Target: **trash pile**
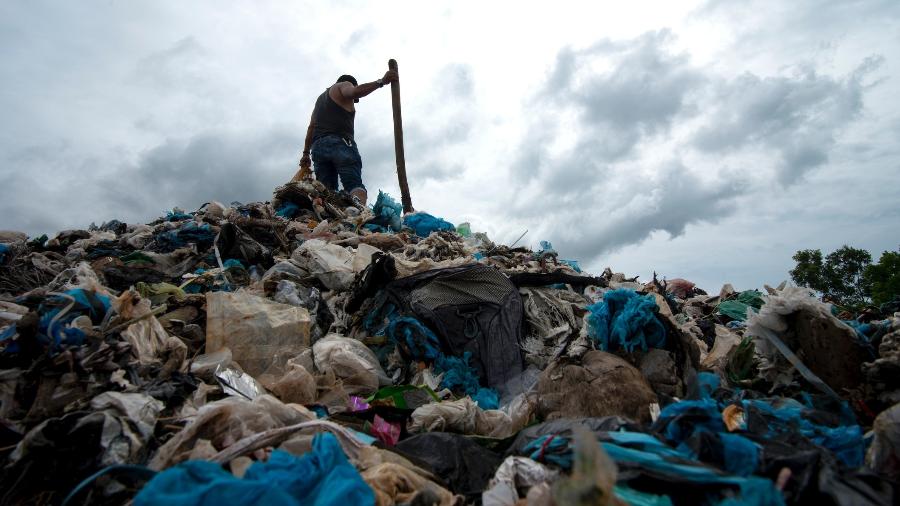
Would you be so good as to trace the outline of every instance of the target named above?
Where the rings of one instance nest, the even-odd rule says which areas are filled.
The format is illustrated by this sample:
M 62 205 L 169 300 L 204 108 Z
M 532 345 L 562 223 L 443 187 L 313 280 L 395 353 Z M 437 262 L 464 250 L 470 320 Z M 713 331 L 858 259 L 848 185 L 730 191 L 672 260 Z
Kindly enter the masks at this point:
M 400 205 L 383 192 L 369 209 L 312 181 L 278 187 L 270 204 L 209 203 L 191 214 L 177 208 L 146 226 L 115 221 L 37 238 L 0 231 L 0 504 L 300 504 L 669 505 L 896 504 L 900 471 L 900 315 L 898 306 L 857 315 L 839 314 L 804 289 L 789 286 L 737 292 L 729 284 L 711 296 L 684 279 L 641 281 L 608 270 L 594 277 L 544 243 L 539 251 L 493 243 L 486 235 L 421 212 L 402 216 Z

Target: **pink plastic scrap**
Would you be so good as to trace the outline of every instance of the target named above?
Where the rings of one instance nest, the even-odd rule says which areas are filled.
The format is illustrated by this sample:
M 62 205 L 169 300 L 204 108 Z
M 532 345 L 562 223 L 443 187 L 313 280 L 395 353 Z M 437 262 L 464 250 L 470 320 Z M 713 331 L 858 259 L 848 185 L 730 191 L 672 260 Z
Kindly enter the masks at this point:
M 349 404 L 350 412 L 354 412 L 365 411 L 370 409 L 370 405 L 362 398 L 357 396 L 351 396 L 349 400 Z
M 389 446 L 394 446 L 399 441 L 401 432 L 400 424 L 396 422 L 388 422 L 376 414 L 371 429 L 372 435 L 376 437 L 385 444 Z

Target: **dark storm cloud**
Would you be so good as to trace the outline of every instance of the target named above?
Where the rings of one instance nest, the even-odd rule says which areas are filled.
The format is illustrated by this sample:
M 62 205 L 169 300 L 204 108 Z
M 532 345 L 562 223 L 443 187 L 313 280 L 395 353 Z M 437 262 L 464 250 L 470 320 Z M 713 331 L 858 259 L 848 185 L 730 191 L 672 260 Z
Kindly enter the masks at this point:
M 631 41 L 602 41 L 585 49 L 562 48 L 543 87 L 532 102 L 537 112 L 519 144 L 518 156 L 510 166 L 517 190 L 505 203 L 521 220 L 539 224 L 536 232 L 551 240 L 562 255 L 590 262 L 598 256 L 647 239 L 653 232 L 664 231 L 671 237 L 682 235 L 691 223 L 715 223 L 734 212 L 742 198 L 765 186 L 748 160 L 763 160 L 776 181 L 788 185 L 827 161 L 841 131 L 862 113 L 867 77 L 880 66 L 880 57 L 867 58 L 850 74 L 839 79 L 807 70 L 786 76 L 762 77 L 747 72 L 732 79 L 693 64 L 685 54 L 674 52 L 672 35 L 665 30 L 646 34 Z M 728 163 L 726 158 L 737 153 L 746 157 Z
M 562 223 L 577 221 L 577 227 L 569 227 L 569 233 L 561 233 L 553 242 L 557 250 L 568 257 L 584 259 L 587 264 L 601 255 L 625 245 L 639 242 L 649 237 L 653 231 L 663 230 L 673 237 L 683 235 L 688 224 L 702 222 L 715 222 L 734 212 L 733 200 L 742 193 L 742 183 L 735 181 L 708 182 L 691 173 L 679 162 L 673 161 L 658 168 L 656 179 L 648 184 L 633 180 L 631 187 L 618 187 L 616 193 L 597 190 L 598 198 L 608 198 L 611 205 L 601 205 L 602 212 L 578 207 L 579 213 Z
M 700 71 L 692 67 L 686 55 L 673 53 L 668 49 L 673 36 L 667 30 L 645 34 L 627 44 L 604 41 L 584 50 L 562 49 L 558 54 L 556 64 L 543 90 L 538 96 L 537 103 L 545 107 L 573 111 L 580 122 L 575 127 L 594 139 L 597 153 L 609 161 L 627 156 L 643 137 L 666 132 L 676 117 L 690 111 L 685 105 L 688 94 L 703 83 L 704 77 Z M 605 69 L 593 70 L 595 65 L 609 66 Z
M 750 147 L 777 152 L 781 159 L 776 168 L 779 181 L 785 184 L 793 183 L 810 170 L 825 163 L 838 133 L 859 116 L 863 108 L 864 78 L 878 68 L 882 60 L 879 56 L 866 59 L 851 75 L 841 79 L 836 79 L 807 70 L 793 77 L 771 77 L 763 78 L 750 74 L 745 74 L 733 80 L 719 83 L 715 86 L 714 96 L 703 105 L 707 112 L 703 126 L 696 131 L 693 138 L 695 148 L 708 153 L 722 153 Z
M 418 114 L 406 116 L 416 118 L 424 117 L 428 120 L 417 119 L 404 124 L 406 142 L 405 147 L 410 175 L 415 174 L 417 182 L 444 181 L 461 177 L 464 171 L 460 164 L 452 162 L 457 157 L 453 154 L 472 140 L 472 132 L 476 124 L 477 116 L 472 69 L 466 64 L 448 64 L 437 72 L 437 76 L 428 89 L 428 93 L 421 101 L 427 109 Z M 393 142 L 387 139 L 379 145 L 393 146 Z M 393 152 L 389 158 L 394 161 Z
M 123 168 L 106 181 L 107 198 L 135 202 L 145 213 L 177 205 L 197 207 L 209 200 L 219 200 L 228 203 L 232 201 L 268 200 L 274 187 L 290 179 L 296 170 L 297 151 L 302 142 L 296 129 L 283 125 L 259 132 L 237 131 L 209 131 L 184 139 L 171 139 L 145 152 L 136 166 Z
M 93 221 L 100 222 L 112 219 L 145 222 L 176 206 L 192 210 L 209 201 L 216 200 L 226 203 L 269 200 L 275 187 L 289 180 L 297 169 L 297 151 L 302 142 L 296 130 L 285 124 L 260 131 L 208 131 L 184 138 L 173 138 L 145 151 L 134 165 L 122 165 L 103 172 L 104 159 L 68 159 L 66 151 L 44 146 L 17 153 L 10 161 L 23 169 L 12 174 L 0 190 L 0 216 L 5 217 L 0 227 L 20 229 L 29 233 L 52 232 L 62 227 L 83 227 Z M 59 176 L 52 179 L 38 177 L 39 172 L 26 168 L 56 166 Z M 89 179 L 84 174 L 96 174 Z M 6 224 L 6 218 L 16 219 Z

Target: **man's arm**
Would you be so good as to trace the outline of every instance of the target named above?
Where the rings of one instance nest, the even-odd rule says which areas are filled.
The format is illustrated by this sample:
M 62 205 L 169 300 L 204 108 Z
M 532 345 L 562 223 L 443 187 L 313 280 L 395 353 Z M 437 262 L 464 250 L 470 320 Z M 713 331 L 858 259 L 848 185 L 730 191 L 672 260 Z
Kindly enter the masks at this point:
M 338 90 L 344 98 L 351 100 L 362 98 L 385 85 L 396 80 L 398 76 L 396 71 L 388 70 L 381 79 L 368 83 L 361 84 L 355 87 L 351 83 L 345 82 L 338 83 Z
M 304 146 L 299 165 L 300 165 L 300 169 L 291 181 L 300 181 L 308 178 L 310 174 L 310 168 L 311 164 L 310 153 L 312 138 L 315 126 L 315 109 L 311 116 L 304 143 Z

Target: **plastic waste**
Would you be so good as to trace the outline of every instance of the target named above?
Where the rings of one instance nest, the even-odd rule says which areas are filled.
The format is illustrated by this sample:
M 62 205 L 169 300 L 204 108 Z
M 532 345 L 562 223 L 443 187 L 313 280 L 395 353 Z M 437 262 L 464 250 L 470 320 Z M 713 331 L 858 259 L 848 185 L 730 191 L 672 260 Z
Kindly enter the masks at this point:
M 304 241 L 294 252 L 292 258 L 300 267 L 306 270 L 324 284 L 328 289 L 344 291 L 349 289 L 356 275 L 369 265 L 373 253 L 378 250 L 367 245 L 363 245 L 356 251 L 316 239 Z
M 528 458 L 516 456 L 508 456 L 497 469 L 489 486 L 482 494 L 482 505 L 487 506 L 514 506 L 522 498 L 519 493 L 519 489 L 527 490 L 536 485 L 555 481 L 559 473 L 555 470 L 549 468 Z
M 233 367 L 224 367 L 219 365 L 214 374 L 216 379 L 227 395 L 240 396 L 252 401 L 264 393 L 264 387 L 251 376 L 238 370 Z
M 389 230 L 395 232 L 399 232 L 402 228 L 402 205 L 394 200 L 387 194 L 379 190 L 378 196 L 372 210 L 375 216 L 366 222 L 366 226 L 371 230 L 379 232 Z
M 900 479 L 900 403 L 884 411 L 876 417 L 873 427 L 874 438 L 866 456 L 866 464 L 868 468 L 895 481 Z
M 416 234 L 421 237 L 427 237 L 432 233 L 436 231 L 454 231 L 455 227 L 450 223 L 442 219 L 423 212 L 406 214 L 403 219 L 403 225 L 414 230 Z
M 407 466 L 391 462 L 384 462 L 371 467 L 361 473 L 364 480 L 373 489 L 376 505 L 411 504 L 424 504 L 440 506 L 453 506 L 458 504 L 457 497 L 449 491 L 423 476 L 422 471 L 417 471 Z
M 524 395 L 520 395 L 512 402 L 501 410 L 482 410 L 471 398 L 467 397 L 454 401 L 446 401 L 419 406 L 412 414 L 408 428 L 410 432 L 427 432 L 444 431 L 498 438 L 510 437 L 529 423 L 533 419 L 535 412 L 535 402 Z
M 738 321 L 746 321 L 748 316 L 748 310 L 756 312 L 763 306 L 764 300 L 761 293 L 755 290 L 751 290 L 738 293 L 737 299 L 732 299 L 721 302 L 717 307 L 717 312 Z
M 386 386 L 391 384 L 391 380 L 385 374 L 375 354 L 360 341 L 334 334 L 330 334 L 317 341 L 312 347 L 316 370 L 329 371 L 342 381 L 345 391 L 349 394 L 367 396 L 376 392 L 380 386 Z
M 249 375 L 261 374 L 270 366 L 274 356 L 280 353 L 290 353 L 298 355 L 309 346 L 310 336 L 310 316 L 305 308 L 278 303 L 247 293 L 210 292 L 206 294 L 207 312 L 206 349 L 208 353 L 214 352 L 226 347 L 230 348 L 234 358 Z
M 608 353 L 594 350 L 586 353 L 578 363 L 564 360 L 553 363 L 542 372 L 537 385 L 539 414 L 544 419 L 620 416 L 641 422 L 650 422 L 650 405 L 658 402 L 658 398 L 640 371 L 619 357 Z
M 196 413 L 183 428 L 161 446 L 147 465 L 152 469 L 161 470 L 191 458 L 197 445 L 206 446 L 214 453 L 220 451 L 245 438 L 276 428 L 280 428 L 314 420 L 316 415 L 298 405 L 288 405 L 269 395 L 264 394 L 251 401 L 241 396 L 232 396 L 201 406 Z M 208 458 L 211 454 L 203 453 Z
M 273 451 L 268 461 L 253 463 L 241 479 L 236 478 L 216 464 L 202 461 L 190 461 L 158 474 L 135 497 L 135 506 L 166 504 L 175 506 L 200 505 L 216 506 L 227 504 L 242 506 L 265 504 L 283 506 L 308 504 L 342 506 L 349 504 L 374 504 L 374 496 L 371 489 L 347 459 L 334 435 L 326 433 L 314 437 L 311 453 L 298 457 L 279 450 Z
M 502 461 L 501 456 L 479 445 L 473 440 L 462 435 L 436 432 L 431 432 L 412 436 L 399 442 L 392 450 L 404 456 L 426 464 L 434 474 L 446 482 L 450 491 L 465 496 L 467 500 L 472 501 L 479 498 L 493 476 L 496 469 Z
M 602 351 L 613 351 L 620 348 L 630 352 L 638 348 L 646 351 L 650 347 L 663 347 L 666 339 L 666 330 L 656 316 L 659 309 L 653 295 L 639 295 L 630 289 L 618 289 L 607 292 L 601 301 L 588 307 L 589 314 L 586 318 L 588 329 L 588 336 L 595 341 Z

